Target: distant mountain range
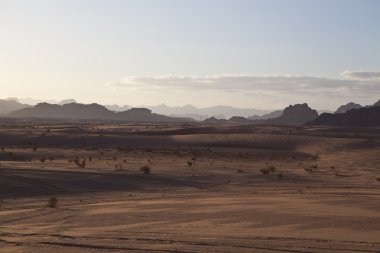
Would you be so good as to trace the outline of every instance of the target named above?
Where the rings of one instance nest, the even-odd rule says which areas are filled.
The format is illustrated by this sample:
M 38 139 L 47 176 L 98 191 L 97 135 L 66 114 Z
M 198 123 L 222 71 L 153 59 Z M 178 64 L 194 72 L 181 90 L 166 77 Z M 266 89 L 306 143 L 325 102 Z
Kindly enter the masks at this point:
M 278 110 L 258 116 L 257 113 L 262 113 L 265 111 L 252 109 L 243 109 L 227 106 L 217 106 L 205 108 L 198 108 L 192 105 L 188 105 L 181 107 L 171 107 L 164 104 L 147 108 L 132 108 L 128 106 L 108 105 L 104 106 L 95 103 L 91 104 L 82 104 L 78 103 L 73 99 L 66 99 L 56 104 L 46 103 L 40 103 L 34 106 L 20 103 L 16 98 L 9 99 L 0 99 L 0 116 L 23 118 L 68 119 L 77 119 L 114 120 L 132 122 L 193 122 L 201 120 L 203 124 L 280 124 L 301 125 L 306 123 L 310 125 L 351 126 L 380 126 L 379 119 L 380 100 L 372 105 L 363 107 L 359 104 L 351 102 L 341 106 L 333 113 L 323 113 L 319 116 L 317 111 L 309 107 L 306 103 L 291 105 L 282 110 Z M 213 115 L 209 118 L 206 113 Z M 166 113 L 172 116 L 164 115 Z M 158 110 L 162 114 L 157 113 Z
M 13 112 L 7 115 L 8 117 L 25 118 L 64 119 L 82 119 L 105 120 L 113 120 L 133 122 L 191 122 L 195 120 L 186 118 L 175 118 L 157 114 L 151 112 L 151 110 L 144 108 L 134 108 L 121 112 L 114 112 L 99 104 L 87 104 L 71 103 L 62 105 L 45 103 L 40 103 L 35 106 L 21 109 Z
M 0 99 L 0 116 L 4 116 L 14 111 L 29 107 L 31 107 L 30 105 L 22 104 L 17 101 L 18 100 L 8 99 Z
M 178 106 L 173 107 L 163 104 L 155 106 L 147 106 L 147 108 L 151 109 L 153 112 L 161 114 L 170 116 L 191 117 L 197 120 L 203 120 L 210 117 L 214 117 L 218 119 L 228 119 L 234 116 L 238 116 L 247 117 L 258 114 L 260 115 L 269 112 L 266 110 L 262 110 L 246 108 L 238 108 L 230 106 L 226 106 L 222 105 L 202 108 L 199 108 L 192 105 Z
M 234 124 L 278 124 L 301 125 L 307 122 L 314 120 L 318 117 L 318 112 L 312 109 L 305 103 L 301 104 L 290 105 L 283 110 L 279 110 L 262 116 L 254 116 L 246 118 L 239 116 L 234 116 L 227 120 L 216 119 L 215 117 L 210 118 L 203 121 L 204 124 L 219 124 L 223 123 Z

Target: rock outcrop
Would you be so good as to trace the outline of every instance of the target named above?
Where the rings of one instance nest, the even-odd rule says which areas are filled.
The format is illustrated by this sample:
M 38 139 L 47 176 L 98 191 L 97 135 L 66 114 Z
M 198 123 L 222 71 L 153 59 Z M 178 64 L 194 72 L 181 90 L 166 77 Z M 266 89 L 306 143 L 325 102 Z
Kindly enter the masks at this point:
M 291 105 L 285 108 L 283 111 L 282 115 L 279 117 L 267 120 L 266 123 L 275 124 L 303 124 L 307 122 L 315 120 L 318 116 L 318 112 L 316 110 L 312 109 L 308 106 L 309 105 L 305 103 L 303 104 L 299 104 Z

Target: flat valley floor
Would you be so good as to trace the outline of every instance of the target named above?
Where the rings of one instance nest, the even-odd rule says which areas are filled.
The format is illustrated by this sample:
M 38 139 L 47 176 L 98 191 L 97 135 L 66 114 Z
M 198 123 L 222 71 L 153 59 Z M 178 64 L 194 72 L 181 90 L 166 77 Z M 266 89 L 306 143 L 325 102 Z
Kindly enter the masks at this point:
M 64 252 L 306 252 L 380 252 L 380 129 L 315 128 L 311 127 L 163 125 L 64 124 L 60 123 L 2 124 L 0 130 L 0 252 Z M 57 198 L 56 207 L 48 207 L 48 201 Z

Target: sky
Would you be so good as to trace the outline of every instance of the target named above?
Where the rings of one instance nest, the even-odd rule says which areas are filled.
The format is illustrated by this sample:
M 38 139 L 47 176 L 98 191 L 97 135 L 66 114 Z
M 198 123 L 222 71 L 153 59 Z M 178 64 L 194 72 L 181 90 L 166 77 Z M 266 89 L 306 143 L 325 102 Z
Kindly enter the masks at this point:
M 380 0 L 321 0 L 317 1 L 297 0 L 105 0 L 0 0 L 0 98 L 15 97 L 48 100 L 73 98 L 84 103 L 98 102 L 103 104 L 152 105 L 163 103 L 170 105 L 192 104 L 197 106 L 228 105 L 239 107 L 263 109 L 278 109 L 292 104 L 306 102 L 315 109 L 336 109 L 339 105 L 352 101 L 364 104 L 372 104 L 380 99 Z

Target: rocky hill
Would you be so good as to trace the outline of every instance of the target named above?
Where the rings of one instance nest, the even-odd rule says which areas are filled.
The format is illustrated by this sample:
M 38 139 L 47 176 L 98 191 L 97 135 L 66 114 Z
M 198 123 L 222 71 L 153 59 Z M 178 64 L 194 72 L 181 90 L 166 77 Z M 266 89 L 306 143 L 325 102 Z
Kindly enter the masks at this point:
M 318 116 L 318 112 L 316 110 L 312 109 L 305 103 L 301 104 L 299 104 L 291 105 L 285 108 L 281 116 L 273 119 L 266 120 L 266 123 L 275 124 L 303 124 L 307 122 L 315 120 Z
M 356 103 L 351 102 L 349 103 L 348 103 L 339 107 L 335 112 L 336 114 L 341 113 L 345 113 L 350 110 L 353 109 L 358 109 L 363 107 L 361 105 Z

